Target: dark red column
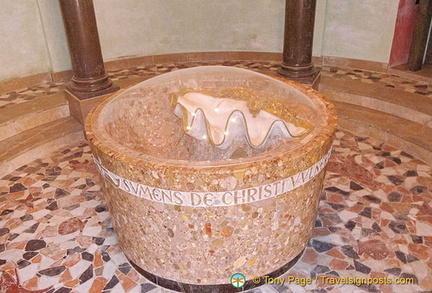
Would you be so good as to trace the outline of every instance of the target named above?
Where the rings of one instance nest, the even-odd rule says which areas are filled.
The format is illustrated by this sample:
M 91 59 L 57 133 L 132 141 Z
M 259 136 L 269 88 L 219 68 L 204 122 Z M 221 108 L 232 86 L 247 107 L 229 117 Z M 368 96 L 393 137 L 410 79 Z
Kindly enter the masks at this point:
M 407 66 L 408 70 L 412 71 L 416 71 L 421 70 L 423 64 L 423 60 L 427 45 L 428 38 L 429 32 L 432 16 L 432 1 L 428 0 L 419 0 L 419 8 L 415 25 L 414 32 L 409 55 Z
M 312 51 L 313 37 L 315 14 L 316 0 L 286 0 L 285 19 L 284 45 L 283 54 L 283 61 L 278 71 L 279 74 L 292 80 L 308 84 L 313 84 L 313 82 L 317 77 L 319 70 L 315 68 L 312 62 Z
M 67 87 L 68 90 L 79 99 L 85 99 L 110 93 L 119 89 L 114 85 L 106 73 L 104 67 L 93 4 L 93 0 L 60 0 L 60 4 L 67 36 L 72 63 L 73 77 Z

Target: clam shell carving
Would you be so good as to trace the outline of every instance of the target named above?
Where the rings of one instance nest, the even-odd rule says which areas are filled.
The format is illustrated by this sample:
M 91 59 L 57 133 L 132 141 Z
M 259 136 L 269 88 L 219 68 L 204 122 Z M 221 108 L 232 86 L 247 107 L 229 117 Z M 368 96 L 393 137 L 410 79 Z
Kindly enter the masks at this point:
M 175 115 L 182 119 L 183 129 L 187 134 L 199 140 L 207 140 L 217 147 L 224 149 L 228 147 L 236 137 L 245 137 L 249 145 L 254 148 L 258 148 L 264 146 L 270 137 L 276 135 L 293 138 L 301 136 L 309 130 L 285 121 L 278 117 L 264 110 L 252 111 L 248 106 L 248 102 L 244 100 L 225 98 L 219 98 L 203 93 L 190 91 L 182 95 L 176 94 L 171 94 L 171 104 Z

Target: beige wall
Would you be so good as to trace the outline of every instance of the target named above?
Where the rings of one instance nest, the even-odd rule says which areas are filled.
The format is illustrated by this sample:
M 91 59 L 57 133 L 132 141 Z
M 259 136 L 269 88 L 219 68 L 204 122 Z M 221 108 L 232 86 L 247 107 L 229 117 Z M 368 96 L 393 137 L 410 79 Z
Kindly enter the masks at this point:
M 325 23 L 322 38 L 322 55 L 373 61 L 385 63 L 389 63 L 390 52 L 393 39 L 399 1 L 393 0 L 326 0 L 325 11 Z
M 224 51 L 282 52 L 283 44 L 284 10 L 285 0 L 106 0 L 94 0 L 104 60 L 108 61 L 126 58 L 168 53 Z M 0 43 L 0 81 L 49 71 L 58 72 L 70 69 L 70 60 L 58 0 L 2 0 L 2 7 L 0 11 L 0 33 L 3 39 Z M 398 3 L 394 0 L 317 0 L 313 54 L 317 56 L 332 56 L 382 62 L 386 63 L 389 59 Z
M 49 71 L 51 68 L 48 51 L 46 46 L 43 28 L 37 2 L 36 0 L 3 0 L 0 4 L 0 34 L 1 38 L 0 43 L 0 80 L 5 80 Z
M 131 0 L 109 0 L 110 4 L 106 4 L 107 0 L 94 0 L 104 57 L 107 61 L 125 57 L 173 53 L 213 51 L 263 51 L 278 52 L 282 51 L 283 41 L 281 37 L 283 33 L 284 0 L 225 0 L 221 1 L 207 0 L 163 0 L 153 1 Z
M 46 45 L 50 56 L 51 68 L 53 72 L 59 72 L 67 70 L 71 68 L 71 62 L 69 57 L 69 53 L 67 41 L 63 24 L 59 1 L 60 0 L 37 0 L 44 29 Z

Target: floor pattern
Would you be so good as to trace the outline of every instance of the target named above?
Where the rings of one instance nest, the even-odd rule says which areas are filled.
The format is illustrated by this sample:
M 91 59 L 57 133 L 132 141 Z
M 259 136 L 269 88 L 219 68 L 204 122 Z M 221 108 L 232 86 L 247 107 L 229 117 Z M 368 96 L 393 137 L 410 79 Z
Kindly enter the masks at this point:
M 131 68 L 107 72 L 113 81 L 143 76 L 151 77 L 175 70 L 191 67 L 207 65 L 217 65 L 232 66 L 254 70 L 265 73 L 276 72 L 281 62 L 271 61 L 216 61 L 212 62 L 194 62 L 157 64 L 149 66 L 139 66 Z M 412 80 L 394 75 L 361 70 L 324 66 L 321 70 L 322 75 L 331 77 L 335 79 L 354 79 L 368 84 L 372 83 L 386 87 L 393 88 L 412 93 L 423 95 L 432 98 L 432 85 L 421 81 Z M 12 105 L 23 103 L 38 96 L 54 94 L 64 88 L 64 82 L 43 82 L 38 85 L 9 92 L 0 94 L 0 110 Z
M 255 293 L 287 292 L 432 292 L 432 171 L 431 167 L 407 153 L 369 138 L 356 136 L 348 132 L 338 130 L 328 168 L 318 216 L 312 238 L 299 262 L 284 277 L 284 284 L 270 284 L 251 291 Z M 79 292 L 146 292 L 159 293 L 168 291 L 148 282 L 133 269 L 119 247 L 100 188 L 99 180 L 88 145 L 84 142 L 79 145 L 57 151 L 48 157 L 39 159 L 21 167 L 0 180 L 0 292 L 43 292 L 56 293 Z M 298 280 L 310 280 L 310 284 L 302 286 Z

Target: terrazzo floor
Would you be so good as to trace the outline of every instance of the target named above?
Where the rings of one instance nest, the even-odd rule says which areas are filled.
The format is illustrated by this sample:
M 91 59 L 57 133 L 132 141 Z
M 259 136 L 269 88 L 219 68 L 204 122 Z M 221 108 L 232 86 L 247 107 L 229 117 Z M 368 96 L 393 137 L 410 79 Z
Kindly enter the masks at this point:
M 141 66 L 113 71 L 107 72 L 111 79 L 114 81 L 122 79 L 131 79 L 144 76 L 151 77 L 175 70 L 191 67 L 207 65 L 218 65 L 231 66 L 253 70 L 269 74 L 275 73 L 280 65 L 280 62 L 270 61 L 216 61 L 214 62 L 199 62 L 171 63 L 157 64 L 149 66 Z M 367 84 L 374 84 L 422 95 L 432 98 L 432 86 L 426 82 L 409 79 L 394 75 L 353 69 L 323 66 L 321 69 L 321 75 L 339 79 L 358 80 Z M 4 109 L 9 106 L 22 103 L 42 95 L 51 95 L 64 89 L 64 82 L 56 82 L 46 81 L 34 86 L 15 90 L 4 93 L 0 93 L 0 109 Z
M 432 292 L 432 168 L 408 153 L 367 137 L 358 137 L 346 131 L 338 130 L 328 168 L 318 216 L 312 238 L 299 262 L 283 276 L 285 284 L 269 284 L 250 291 L 255 293 L 298 292 Z M 54 152 L 48 157 L 39 159 L 21 167 L 0 180 L 0 292 L 59 292 L 171 292 L 147 281 L 132 268 L 119 248 L 100 189 L 99 180 L 87 143 L 83 143 Z M 352 79 L 432 97 L 432 88 L 428 84 L 391 75 L 325 66 L 321 74 L 340 79 Z M 231 61 L 209 63 L 165 64 L 114 71 L 109 73 L 113 81 L 143 76 L 154 76 L 165 72 L 198 65 L 225 65 L 246 68 L 266 73 L 276 72 L 278 62 L 266 62 Z M 0 95 L 0 109 L 25 102 L 41 95 L 50 95 L 63 89 L 64 83 L 45 82 L 35 86 Z M 289 277 L 310 278 L 312 283 L 305 286 L 287 281 Z M 371 278 L 372 284 L 341 284 L 356 280 L 352 278 Z M 384 280 L 388 284 L 378 284 Z
M 345 131 L 338 131 L 330 160 L 313 237 L 300 260 L 284 277 L 293 276 L 313 279 L 313 283 L 304 287 L 298 284 L 268 285 L 253 290 L 253 292 L 366 292 L 424 292 L 432 290 L 432 167 L 406 153 L 372 139 L 359 137 Z M 148 282 L 131 267 L 119 247 L 100 188 L 99 179 L 87 144 L 83 142 L 79 145 L 54 152 L 51 156 L 37 160 L 23 166 L 0 180 L 0 265 L 1 275 L 0 292 L 164 292 L 168 291 Z M 413 284 L 378 284 L 360 285 L 332 284 L 336 279 L 331 277 L 372 278 L 388 278 L 393 282 L 413 282 Z

